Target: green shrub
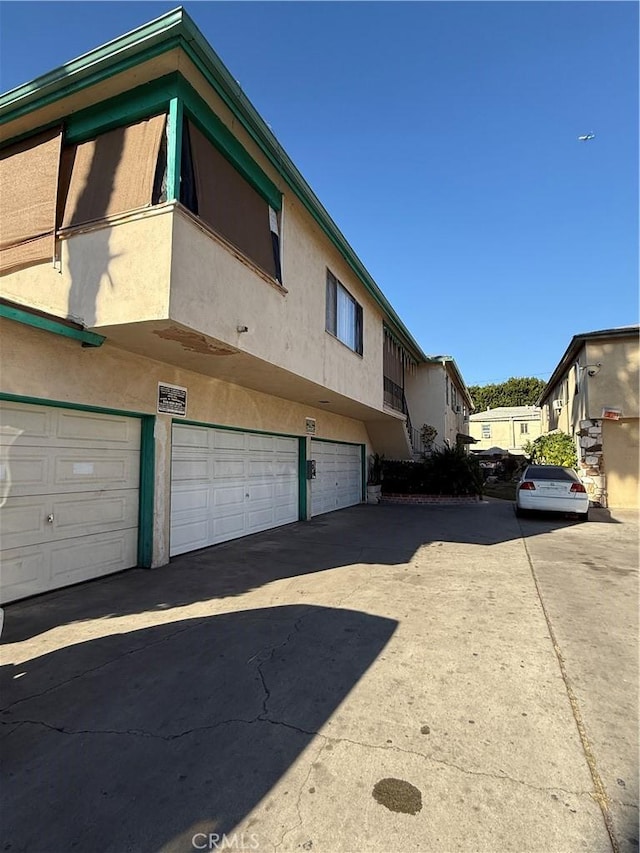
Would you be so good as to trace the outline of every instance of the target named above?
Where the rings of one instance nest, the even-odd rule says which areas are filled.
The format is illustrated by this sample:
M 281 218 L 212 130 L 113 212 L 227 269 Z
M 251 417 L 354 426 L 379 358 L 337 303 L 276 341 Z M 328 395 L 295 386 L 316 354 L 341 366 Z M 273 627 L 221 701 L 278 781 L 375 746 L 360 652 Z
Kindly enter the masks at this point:
M 462 447 L 446 447 L 435 450 L 421 462 L 386 460 L 383 465 L 382 494 L 429 494 L 461 496 L 482 494 L 482 475 L 478 460 L 468 455 Z
M 532 442 L 528 442 L 524 447 L 524 451 L 533 464 L 542 464 L 557 465 L 577 469 L 577 456 L 574 441 L 568 434 L 557 432 L 540 436 Z

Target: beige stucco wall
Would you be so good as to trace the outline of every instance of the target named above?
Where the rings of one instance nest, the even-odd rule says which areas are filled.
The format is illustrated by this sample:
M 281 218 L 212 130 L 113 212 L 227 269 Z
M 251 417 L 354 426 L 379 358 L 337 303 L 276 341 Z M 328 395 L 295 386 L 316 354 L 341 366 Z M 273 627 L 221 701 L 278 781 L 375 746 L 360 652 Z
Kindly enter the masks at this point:
M 174 220 L 170 315 L 172 319 L 276 365 L 351 398 L 380 409 L 383 395 L 382 368 L 383 318 L 376 305 L 339 254 L 305 211 L 293 200 L 285 199 L 285 224 L 282 259 L 284 291 L 272 285 L 248 263 L 241 262 L 233 251 L 197 225 L 189 216 L 177 211 Z M 363 355 L 356 354 L 325 330 L 327 266 L 363 307 Z M 247 326 L 249 331 L 238 338 L 237 325 Z
M 451 446 L 455 446 L 457 434 L 465 432 L 464 396 L 461 388 L 447 362 L 443 363 L 420 364 L 414 373 L 408 373 L 405 378 L 407 402 L 413 426 L 418 430 L 426 423 L 434 427 L 439 432 L 433 445 L 441 448 L 446 440 Z M 453 410 L 451 389 L 452 384 L 457 390 L 460 413 Z M 449 383 L 449 400 L 447 403 L 446 383 L 448 377 Z
M 415 429 L 419 431 L 424 424 L 429 424 L 437 430 L 434 446 L 442 446 L 443 439 L 447 437 L 445 418 L 445 378 L 446 374 L 441 364 L 420 364 L 414 372 L 408 372 L 405 378 L 405 393 L 412 423 Z
M 589 364 L 601 363 L 602 367 L 595 376 L 587 378 L 587 392 L 588 417 L 595 418 L 601 417 L 603 407 L 620 407 L 624 417 L 637 417 L 640 410 L 639 392 L 640 388 L 640 351 L 638 339 L 625 338 L 616 340 L 587 342 L 586 354 Z
M 78 342 L 3 319 L 0 323 L 0 391 L 25 397 L 86 405 L 152 415 L 156 413 L 157 387 L 159 381 L 187 387 L 188 393 L 187 419 L 204 423 L 302 436 L 306 434 L 306 418 L 316 418 L 316 435 L 321 438 L 365 444 L 370 448 L 369 436 L 362 422 L 238 386 L 123 351 L 105 343 L 101 348 L 83 348 Z M 170 499 L 170 416 L 158 414 L 156 423 L 155 524 L 153 558 L 154 565 L 162 565 L 169 560 Z
M 610 508 L 636 508 L 640 507 L 639 492 L 639 448 L 640 434 L 638 418 L 627 418 L 617 421 L 603 421 L 603 444 L 604 470 L 606 477 L 607 503 Z
M 523 445 L 528 441 L 534 441 L 541 433 L 541 419 L 521 416 L 513 416 L 508 418 L 492 420 L 488 419 L 468 422 L 468 433 L 479 441 L 473 445 L 473 450 L 485 450 L 495 446 L 514 452 L 522 452 Z M 491 424 L 491 438 L 482 437 L 482 424 Z M 521 426 L 524 422 L 527 426 L 527 433 L 521 433 Z
M 169 310 L 169 283 L 171 252 L 172 211 L 169 206 L 121 218 L 114 224 L 80 231 L 58 243 L 60 255 L 59 263 L 40 263 L 0 277 L 0 294 L 7 299 L 98 330 L 102 326 L 166 318 Z

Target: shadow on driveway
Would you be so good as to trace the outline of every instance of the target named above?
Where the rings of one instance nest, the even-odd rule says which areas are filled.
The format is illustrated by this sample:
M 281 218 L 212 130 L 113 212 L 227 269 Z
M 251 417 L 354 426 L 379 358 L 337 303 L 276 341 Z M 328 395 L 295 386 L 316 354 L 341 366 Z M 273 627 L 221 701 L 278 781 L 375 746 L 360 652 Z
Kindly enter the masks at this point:
M 285 606 L 245 611 L 167 624 L 70 646 L 19 665 L 2 667 L 3 831 L 5 849 L 59 853 L 76 850 L 124 851 L 193 850 L 191 838 L 197 832 L 228 833 L 262 800 L 302 753 L 384 648 L 396 628 L 396 621 L 348 610 L 308 606 Z M 302 780 L 293 774 L 297 789 L 288 791 L 279 809 L 293 808 Z
M 561 517 L 516 519 L 511 502 L 492 500 L 482 504 L 458 507 L 414 507 L 361 505 L 217 545 L 173 558 L 169 565 L 155 569 L 134 569 L 7 605 L 1 643 L 12 643 L 36 636 L 54 627 L 92 619 L 141 613 L 151 613 L 199 602 L 239 595 L 276 581 L 356 564 L 397 566 L 408 563 L 420 547 L 436 542 L 489 546 L 523 537 L 536 536 L 573 525 L 579 533 L 582 523 Z M 591 509 L 588 523 L 615 521 L 607 511 Z

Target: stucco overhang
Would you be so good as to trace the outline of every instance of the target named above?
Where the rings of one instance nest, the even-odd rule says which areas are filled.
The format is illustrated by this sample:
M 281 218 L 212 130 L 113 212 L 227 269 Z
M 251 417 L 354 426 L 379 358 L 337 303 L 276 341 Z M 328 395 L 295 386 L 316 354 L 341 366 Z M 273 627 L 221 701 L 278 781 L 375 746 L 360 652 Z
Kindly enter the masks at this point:
M 561 380 L 577 359 L 578 355 L 584 346 L 590 341 L 628 338 L 633 337 L 637 338 L 640 331 L 640 325 L 628 326 L 577 334 L 573 337 L 566 350 L 550 377 L 543 392 L 536 402 L 536 406 L 542 406 L 547 399 L 551 396 L 557 384 Z
M 19 118 L 128 70 L 138 67 L 176 49 L 184 52 L 227 106 L 344 258 L 382 311 L 386 322 L 418 363 L 429 360 L 397 314 L 304 178 L 284 151 L 273 134 L 185 10 L 180 7 L 87 53 L 32 81 L 15 88 L 0 97 L 0 126 L 9 124 Z

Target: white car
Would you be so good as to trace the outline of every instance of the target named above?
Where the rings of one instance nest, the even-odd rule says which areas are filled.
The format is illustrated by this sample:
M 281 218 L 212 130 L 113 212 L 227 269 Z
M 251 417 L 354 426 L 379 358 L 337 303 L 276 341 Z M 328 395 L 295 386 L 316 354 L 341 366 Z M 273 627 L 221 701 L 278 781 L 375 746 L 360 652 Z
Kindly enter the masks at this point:
M 524 516 L 530 511 L 535 511 L 569 513 L 577 515 L 579 520 L 584 521 L 588 520 L 589 498 L 585 488 L 575 472 L 570 468 L 553 465 L 529 465 L 524 471 L 517 485 L 515 511 L 518 517 Z

